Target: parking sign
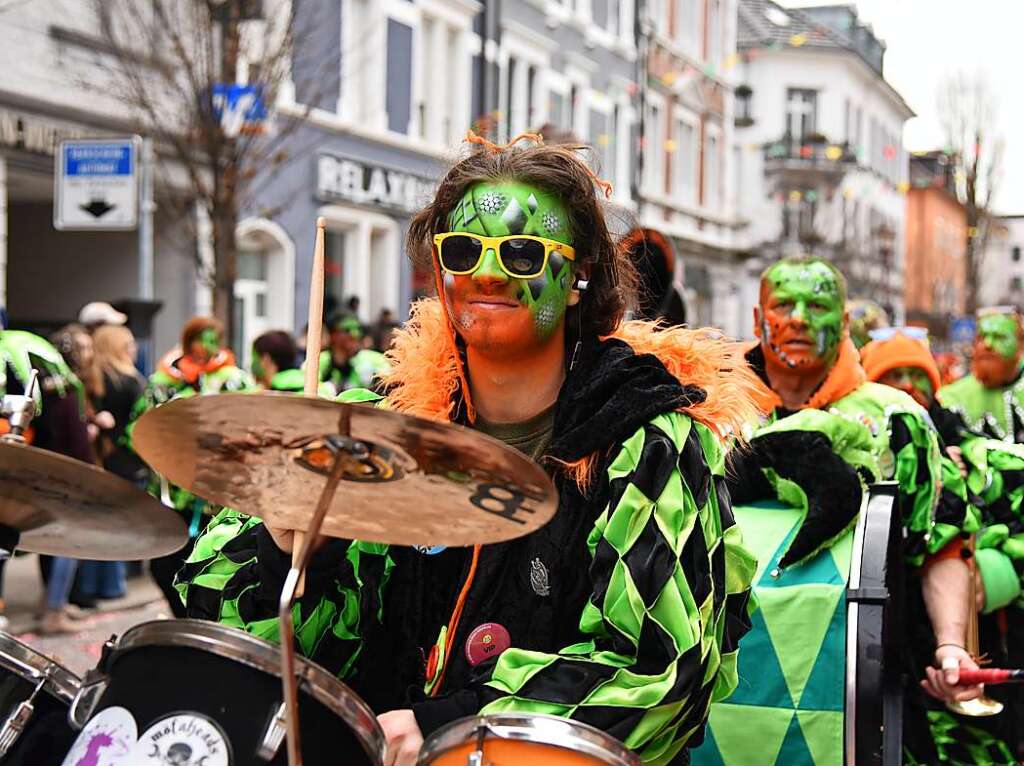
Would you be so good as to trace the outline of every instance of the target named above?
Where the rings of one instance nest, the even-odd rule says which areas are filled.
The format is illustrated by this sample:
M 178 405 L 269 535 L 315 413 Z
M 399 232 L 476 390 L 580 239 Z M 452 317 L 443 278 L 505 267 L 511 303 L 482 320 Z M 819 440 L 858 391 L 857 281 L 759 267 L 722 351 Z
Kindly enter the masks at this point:
M 126 138 L 61 141 L 55 171 L 54 227 L 60 230 L 126 230 L 136 228 L 138 217 L 138 149 L 140 140 L 137 136 Z

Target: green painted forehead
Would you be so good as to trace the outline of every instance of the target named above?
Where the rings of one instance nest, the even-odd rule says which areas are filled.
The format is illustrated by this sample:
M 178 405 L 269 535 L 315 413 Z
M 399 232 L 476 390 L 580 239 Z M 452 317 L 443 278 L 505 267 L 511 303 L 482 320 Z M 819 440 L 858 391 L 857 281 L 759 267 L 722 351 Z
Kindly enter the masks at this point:
M 561 199 L 551 193 L 529 184 L 509 180 L 507 181 L 480 182 L 470 187 L 449 215 L 448 223 L 450 231 L 458 231 L 487 236 L 505 236 L 517 234 L 525 234 L 544 237 L 573 246 L 567 209 Z
M 1016 336 L 1018 328 L 1017 319 L 1013 314 L 1007 313 L 993 313 L 982 316 L 978 321 L 978 332 L 985 335 L 1011 335 Z
M 811 299 L 823 302 L 839 301 L 841 297 L 840 285 L 835 273 L 825 264 L 820 262 L 802 263 L 779 262 L 767 271 L 764 278 L 771 293 L 779 297 L 787 297 Z

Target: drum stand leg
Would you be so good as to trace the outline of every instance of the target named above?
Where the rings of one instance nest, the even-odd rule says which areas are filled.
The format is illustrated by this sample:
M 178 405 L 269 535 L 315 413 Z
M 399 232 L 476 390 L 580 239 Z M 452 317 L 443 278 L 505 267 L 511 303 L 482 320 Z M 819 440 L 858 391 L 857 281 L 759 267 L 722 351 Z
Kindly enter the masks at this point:
M 285 707 L 287 732 L 286 739 L 289 766 L 302 766 L 299 727 L 298 696 L 294 641 L 294 627 L 292 619 L 292 610 L 299 588 L 300 579 L 310 559 L 324 519 L 344 472 L 343 452 L 336 450 L 330 473 L 320 496 L 312 519 L 302 542 L 298 555 L 289 571 L 282 591 L 279 608 L 282 683 Z

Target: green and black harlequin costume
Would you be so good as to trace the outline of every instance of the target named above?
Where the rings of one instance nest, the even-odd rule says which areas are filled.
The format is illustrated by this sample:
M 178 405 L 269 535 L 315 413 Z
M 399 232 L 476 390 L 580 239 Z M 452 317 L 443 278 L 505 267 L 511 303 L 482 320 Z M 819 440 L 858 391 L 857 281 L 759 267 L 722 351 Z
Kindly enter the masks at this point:
M 914 567 L 977 524 L 973 510 L 966 504 L 963 483 L 953 465 L 940 457 L 937 435 L 924 410 L 903 392 L 865 381 L 852 341 L 844 340 L 835 367 L 804 410 L 786 411 L 768 386 L 760 345 L 748 351 L 747 359 L 762 378 L 765 419 L 753 432 L 750 449 L 733 453 L 730 485 L 738 524 L 758 560 L 753 589 L 758 605 L 751 632 L 742 640 L 738 666 L 738 687 L 727 700 L 713 704 L 704 745 L 693 753 L 693 763 L 710 766 L 841 766 L 843 762 L 846 648 L 846 589 L 850 573 L 853 532 L 867 482 L 894 478 L 899 484 L 907 564 Z M 927 726 L 922 709 L 916 715 L 916 738 L 928 745 Z
M 179 397 L 247 391 L 255 389 L 255 383 L 250 374 L 234 365 L 234 358 L 230 351 L 221 350 L 202 370 L 194 369 L 185 363 L 180 349 L 174 349 L 162 358 L 157 369 L 150 376 L 142 395 L 134 406 L 129 424 L 125 432 L 126 446 L 131 447 L 131 436 L 135 421 L 149 410 Z M 167 491 L 171 505 L 185 517 L 189 525 L 189 534 L 192 539 L 198 534 L 207 505 L 204 501 L 176 485 L 168 484 Z M 162 499 L 161 478 L 151 471 L 147 489 L 155 498 Z
M 941 388 L 937 396 L 943 407 L 960 415 L 973 432 L 1008 442 L 1024 443 L 1024 367 L 1013 381 L 1002 387 L 990 388 L 986 386 L 971 373 Z
M 568 464 L 596 455 L 592 483 L 586 490 L 560 471 L 554 475 L 561 502 L 553 522 L 523 539 L 482 547 L 477 572 L 454 636 L 444 633 L 469 565 L 469 549 L 450 549 L 428 554 L 415 549 L 333 540 L 317 553 L 308 574 L 305 594 L 294 609 L 300 651 L 348 681 L 378 712 L 411 706 L 425 736 L 449 721 L 480 712 L 519 711 L 556 714 L 592 724 L 615 735 L 652 764 L 687 764 L 687 746 L 700 742 L 709 704 L 734 689 L 737 639 L 748 629 L 749 580 L 756 565 L 739 540 L 724 481 L 724 450 L 711 429 L 678 409 L 703 403 L 707 394 L 695 381 L 681 382 L 655 357 L 616 339 L 586 344 L 555 405 L 545 456 Z M 257 520 L 226 510 L 211 522 L 180 573 L 178 586 L 190 616 L 221 621 L 274 641 L 278 638 L 277 601 L 289 563 Z M 418 379 L 419 391 L 444 390 L 444 373 L 453 370 L 437 301 L 423 301 L 395 344 L 397 380 Z M 496 659 L 472 668 L 462 649 L 470 632 L 485 622 L 500 623 L 510 632 L 512 646 Z M 426 697 L 425 659 L 433 644 L 454 643 L 437 697 Z M 750 399 L 725 371 L 739 361 L 738 353 L 716 371 L 718 393 L 731 393 L 732 406 L 750 410 Z M 689 342 L 713 347 L 712 342 L 677 330 L 669 349 Z M 461 395 L 456 392 L 453 420 L 467 422 Z M 357 398 L 374 399 L 368 392 L 348 392 Z

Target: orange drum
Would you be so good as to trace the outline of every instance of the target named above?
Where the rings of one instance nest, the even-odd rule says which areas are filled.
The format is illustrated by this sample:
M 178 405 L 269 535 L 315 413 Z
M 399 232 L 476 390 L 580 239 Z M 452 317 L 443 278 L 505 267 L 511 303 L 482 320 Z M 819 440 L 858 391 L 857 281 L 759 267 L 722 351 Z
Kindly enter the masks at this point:
M 517 713 L 505 713 L 460 719 L 438 730 L 425 741 L 418 760 L 418 766 L 563 766 L 640 766 L 640 759 L 615 738 L 588 725 L 567 719 L 548 715 Z

